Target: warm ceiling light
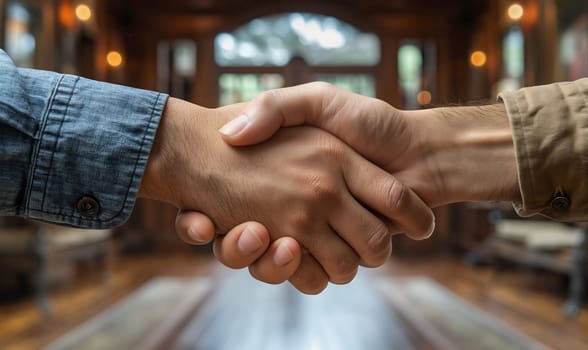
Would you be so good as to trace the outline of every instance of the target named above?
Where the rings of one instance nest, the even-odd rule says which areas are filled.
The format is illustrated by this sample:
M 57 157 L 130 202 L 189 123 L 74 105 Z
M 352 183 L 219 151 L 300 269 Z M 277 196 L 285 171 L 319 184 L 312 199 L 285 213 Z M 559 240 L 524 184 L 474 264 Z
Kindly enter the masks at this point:
M 512 3 L 508 8 L 507 13 L 509 18 L 514 21 L 517 21 L 521 19 L 524 13 L 524 9 L 521 5 L 517 3 Z
M 114 68 L 119 67 L 122 63 L 123 59 L 121 54 L 119 52 L 115 51 L 111 51 L 107 54 L 106 58 L 108 65 Z
M 61 2 L 61 5 L 59 6 L 58 15 L 59 20 L 62 26 L 66 28 L 71 28 L 76 24 L 75 11 L 73 7 L 69 4 L 65 2 Z
M 77 18 L 81 21 L 85 22 L 90 20 L 92 16 L 92 12 L 91 8 L 87 5 L 83 4 L 79 4 L 75 9 L 75 13 Z
M 417 95 L 417 102 L 421 105 L 426 105 L 430 104 L 432 100 L 432 96 L 430 92 L 426 90 L 421 90 Z
M 487 56 L 486 56 L 485 52 L 481 51 L 478 50 L 473 52 L 470 57 L 470 61 L 473 66 L 477 67 L 481 67 L 485 65 L 487 60 Z

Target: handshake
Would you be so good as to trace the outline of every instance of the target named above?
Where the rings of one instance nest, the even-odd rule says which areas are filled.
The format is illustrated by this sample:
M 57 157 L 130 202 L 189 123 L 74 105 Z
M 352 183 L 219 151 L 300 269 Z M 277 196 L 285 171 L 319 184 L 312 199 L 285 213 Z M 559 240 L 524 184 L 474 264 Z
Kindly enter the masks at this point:
M 329 282 L 340 284 L 353 280 L 359 266 L 375 267 L 383 264 L 391 253 L 391 236 L 402 233 L 414 239 L 425 239 L 434 232 L 435 219 L 431 208 L 453 202 L 475 200 L 498 200 L 513 201 L 520 198 L 513 138 L 504 104 L 473 107 L 455 107 L 410 111 L 397 110 L 383 101 L 354 94 L 325 83 L 310 84 L 264 92 L 249 103 L 209 109 L 173 98 L 168 100 L 143 178 L 139 195 L 169 202 L 181 209 L 176 219 L 176 229 L 181 238 L 192 244 L 204 244 L 214 240 L 214 253 L 221 262 L 233 268 L 248 267 L 252 276 L 267 283 L 280 283 L 287 280 L 303 293 L 320 293 Z

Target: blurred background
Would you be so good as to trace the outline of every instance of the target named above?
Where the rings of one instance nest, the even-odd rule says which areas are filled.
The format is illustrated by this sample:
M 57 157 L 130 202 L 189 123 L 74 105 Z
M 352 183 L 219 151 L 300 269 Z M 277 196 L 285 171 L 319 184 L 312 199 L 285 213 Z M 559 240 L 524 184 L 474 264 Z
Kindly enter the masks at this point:
M 321 296 L 303 296 L 287 285 L 268 286 L 249 278 L 246 271 L 230 271 L 216 263 L 209 247 L 188 247 L 173 233 L 174 208 L 154 201 L 139 200 L 131 219 L 122 227 L 105 231 L 87 231 L 57 227 L 11 218 L 0 218 L 0 349 L 535 349 L 540 348 L 575 349 L 588 348 L 588 311 L 586 297 L 588 240 L 584 224 L 565 225 L 536 218 L 518 219 L 508 203 L 465 203 L 436 209 L 437 227 L 433 238 L 419 243 L 394 236 L 394 251 L 388 264 L 376 270 L 363 270 L 350 286 L 330 286 Z M 588 77 L 588 3 L 584 0 L 442 0 L 311 0 L 289 1 L 238 0 L 0 0 L 0 45 L 19 66 L 60 71 L 99 80 L 159 91 L 209 107 L 249 100 L 261 91 L 317 80 L 326 81 L 364 95 L 378 97 L 399 108 L 416 109 L 459 103 L 495 101 L 497 93 L 526 86 Z

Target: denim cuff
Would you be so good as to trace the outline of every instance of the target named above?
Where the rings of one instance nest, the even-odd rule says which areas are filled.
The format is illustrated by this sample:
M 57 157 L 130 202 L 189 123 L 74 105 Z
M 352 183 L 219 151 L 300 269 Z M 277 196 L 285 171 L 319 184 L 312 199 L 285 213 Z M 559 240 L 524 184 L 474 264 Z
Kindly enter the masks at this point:
M 49 96 L 44 113 L 41 117 L 31 156 L 24 199 L 23 216 L 44 221 L 86 228 L 103 229 L 119 225 L 126 221 L 132 211 L 156 132 L 167 98 L 164 94 L 100 82 L 69 75 L 62 75 Z

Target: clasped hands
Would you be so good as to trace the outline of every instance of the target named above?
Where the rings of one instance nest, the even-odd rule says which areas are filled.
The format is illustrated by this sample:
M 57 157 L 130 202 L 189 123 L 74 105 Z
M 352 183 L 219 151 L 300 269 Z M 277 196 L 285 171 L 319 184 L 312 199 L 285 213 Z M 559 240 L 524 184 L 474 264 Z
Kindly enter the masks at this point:
M 467 114 L 448 118 L 442 109 L 414 111 L 401 111 L 380 100 L 357 95 L 325 83 L 312 83 L 263 93 L 249 103 L 213 109 L 207 109 L 179 100 L 170 98 L 165 109 L 141 186 L 140 195 L 167 201 L 181 208 L 176 220 L 176 232 L 186 241 L 193 244 L 203 244 L 214 240 L 214 253 L 221 262 L 234 269 L 248 266 L 252 276 L 267 283 L 280 283 L 287 280 L 303 293 L 314 294 L 323 290 L 328 282 L 347 283 L 353 279 L 359 265 L 373 267 L 382 265 L 391 253 L 391 235 L 403 233 L 414 239 L 425 239 L 433 233 L 435 220 L 431 208 L 442 204 L 471 199 L 511 200 L 517 196 L 516 168 L 509 127 L 501 106 L 490 106 L 485 119 L 469 132 Z M 495 159 L 504 161 L 497 171 L 515 173 L 514 178 L 490 185 L 493 174 L 472 165 L 479 152 L 488 155 L 489 150 Z M 482 179 L 479 183 L 463 184 L 464 176 Z M 483 131 L 476 133 L 481 123 Z

